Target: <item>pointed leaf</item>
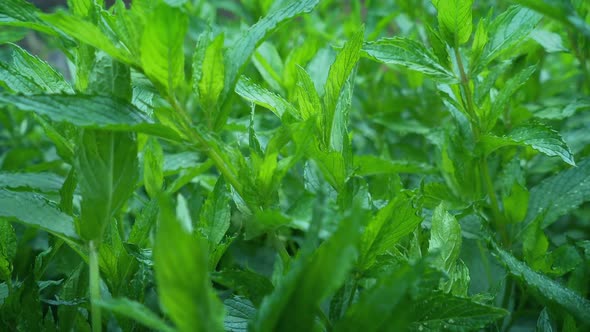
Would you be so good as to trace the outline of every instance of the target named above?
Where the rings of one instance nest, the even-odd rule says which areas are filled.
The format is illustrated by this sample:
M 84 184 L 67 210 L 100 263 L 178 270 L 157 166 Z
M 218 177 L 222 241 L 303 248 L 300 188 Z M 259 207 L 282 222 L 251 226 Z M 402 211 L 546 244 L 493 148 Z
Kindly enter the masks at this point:
M 0 106 L 12 106 L 21 111 L 30 112 L 45 116 L 56 122 L 67 122 L 82 127 L 90 128 L 128 131 L 135 130 L 165 137 L 178 139 L 178 135 L 170 129 L 157 124 L 144 113 L 132 105 L 110 97 L 89 95 L 11 95 L 0 93 Z
M 215 332 L 223 330 L 223 307 L 212 288 L 208 272 L 208 245 L 206 240 L 197 233 L 193 234 L 187 232 L 176 217 L 171 202 L 165 197 L 160 197 L 160 205 L 159 224 L 153 253 L 155 274 L 160 303 L 162 307 L 176 325 L 181 332 L 197 331 Z
M 415 304 L 413 311 L 417 313 L 418 317 L 411 326 L 412 331 L 474 331 L 479 330 L 507 315 L 509 312 L 503 309 L 479 303 L 466 298 L 458 297 L 446 294 L 437 294 Z
M 364 54 L 374 60 L 386 64 L 399 65 L 415 71 L 420 72 L 441 83 L 458 83 L 457 77 L 451 72 L 438 63 L 436 56 L 429 50 L 425 48 L 422 44 L 406 38 L 397 37 L 393 38 L 380 39 L 379 41 L 365 43 L 363 47 Z
M 188 28 L 188 19 L 185 13 L 181 10 L 161 3 L 147 15 L 146 23 L 141 42 L 141 55 L 140 62 L 145 72 L 151 79 L 156 81 L 163 85 L 169 93 L 173 90 L 182 82 L 184 82 L 184 38 Z
M 216 105 L 223 89 L 225 73 L 225 68 L 223 54 L 224 37 L 221 33 L 210 43 L 204 53 L 202 61 L 202 74 L 198 84 L 200 103 L 206 111 L 211 112 Z
M 242 76 L 236 85 L 235 92 L 242 97 L 247 100 L 272 111 L 277 117 L 281 118 L 287 112 L 299 119 L 299 115 L 297 111 L 290 103 L 280 96 L 262 87 L 255 83 L 250 79 L 244 76 Z
M 238 78 L 241 69 L 254 52 L 257 46 L 263 41 L 267 34 L 271 32 L 281 23 L 301 14 L 309 12 L 316 6 L 319 0 L 297 0 L 295 1 L 284 2 L 284 5 L 270 13 L 248 29 L 242 36 L 237 38 L 235 42 L 227 51 L 225 60 L 226 62 L 226 71 L 224 89 L 221 100 L 225 100 L 228 94 L 234 87 Z
M 99 300 L 96 303 L 101 307 L 114 313 L 121 316 L 133 319 L 146 327 L 156 330 L 167 332 L 176 331 L 166 323 L 163 319 L 159 317 L 147 307 L 140 303 L 126 298 L 112 298 Z
M 496 255 L 499 260 L 507 269 L 511 274 L 515 276 L 528 287 L 533 289 L 546 301 L 558 305 L 567 312 L 586 324 L 590 324 L 590 300 L 584 298 L 574 291 L 547 277 L 534 271 L 528 266 L 497 246 L 498 245 L 494 245 Z
M 375 259 L 378 255 L 384 254 L 389 250 L 393 249 L 396 244 L 404 237 L 413 232 L 423 219 L 412 205 L 411 199 L 401 194 L 393 199 L 370 220 L 362 236 L 361 243 L 361 255 L 360 266 L 365 269 L 370 267 L 374 263 Z
M 438 14 L 439 29 L 446 40 L 452 47 L 457 47 L 467 42 L 471 36 L 472 28 L 472 10 L 473 0 L 433 0 L 433 4 L 437 8 Z
M 313 326 L 315 314 L 323 300 L 338 289 L 344 282 L 353 265 L 357 255 L 356 245 L 360 237 L 359 223 L 363 216 L 359 215 L 354 215 L 346 218 L 342 221 L 337 231 L 313 253 L 301 254 L 289 272 L 279 283 L 272 294 L 265 298 L 250 326 L 252 331 L 310 331 Z
M 36 194 L 27 192 L 18 192 L 0 189 L 0 216 L 4 217 L 13 218 L 26 225 L 42 229 L 59 237 L 67 239 L 78 239 L 72 218 L 58 210 L 53 203 Z
M 229 192 L 226 184 L 221 176 L 217 181 L 217 182 L 213 190 L 208 196 L 203 206 L 200 214 L 199 225 L 200 230 L 214 247 L 220 243 L 230 226 L 231 210 L 229 203 L 230 199 Z
M 506 136 L 500 137 L 489 135 L 482 137 L 482 142 L 486 155 L 501 147 L 513 145 L 526 145 L 548 156 L 557 156 L 570 165 L 575 166 L 573 156 L 569 148 L 561 136 L 558 132 L 545 125 L 537 123 L 534 123 L 518 127 L 514 129 Z
M 453 215 L 450 214 L 441 203 L 434 211 L 432 217 L 432 225 L 428 251 L 435 254 L 436 259 L 434 264 L 445 272 L 450 273 L 456 261 L 459 257 L 462 240 L 461 229 L 460 225 Z
M 106 228 L 111 222 L 114 215 L 128 199 L 135 189 L 135 185 L 138 175 L 137 144 L 131 134 L 91 130 L 85 129 L 82 135 L 76 161 L 76 165 L 82 198 L 81 207 L 81 220 L 79 231 L 82 238 L 89 241 L 93 240 L 99 243 Z
M 566 170 L 546 179 L 531 189 L 527 216 L 525 220 L 524 226 L 528 225 L 541 215 L 542 221 L 542 227 L 545 228 L 552 224 L 560 217 L 570 212 L 575 209 L 584 202 L 590 201 L 590 159 L 588 158 L 580 162 L 577 167 Z

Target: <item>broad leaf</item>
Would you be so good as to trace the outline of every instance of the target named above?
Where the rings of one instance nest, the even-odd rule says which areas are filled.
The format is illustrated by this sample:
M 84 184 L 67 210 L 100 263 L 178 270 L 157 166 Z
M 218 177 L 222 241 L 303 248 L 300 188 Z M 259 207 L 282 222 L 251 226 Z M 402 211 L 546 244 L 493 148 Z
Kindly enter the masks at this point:
M 135 189 L 135 183 L 138 176 L 137 144 L 131 134 L 106 131 L 90 130 L 86 129 L 81 136 L 77 153 L 76 165 L 82 199 L 81 206 L 81 220 L 78 230 L 83 239 L 100 243 L 105 229 L 109 226 L 118 210 L 123 206 Z
M 437 8 L 438 14 L 439 29 L 447 42 L 453 47 L 457 47 L 465 43 L 469 40 L 472 30 L 472 10 L 473 0 L 433 0 L 433 4 Z
M 481 141 L 486 155 L 501 147 L 515 145 L 524 145 L 529 146 L 538 151 L 548 156 L 555 156 L 559 157 L 565 162 L 575 167 L 573 156 L 569 148 L 561 136 L 558 132 L 545 125 L 537 123 L 532 123 L 527 125 L 521 126 L 514 129 L 507 135 L 503 137 L 499 137 L 491 135 L 484 136 Z
M 244 298 L 238 297 L 234 297 L 225 300 L 224 303 L 227 314 L 224 320 L 224 326 L 226 331 L 237 332 L 248 332 L 248 323 L 255 315 L 256 309 L 252 303 L 248 300 Z
M 202 61 L 202 73 L 198 85 L 200 102 L 203 108 L 208 112 L 212 112 L 217 105 L 218 100 L 223 90 L 224 85 L 225 69 L 223 54 L 224 36 L 220 33 L 208 46 L 204 53 Z
M 492 61 L 521 42 L 533 31 L 543 16 L 531 10 L 517 6 L 512 6 L 493 20 L 488 28 L 489 40 L 484 50 L 480 61 L 473 65 L 472 73 L 478 73 Z
M 208 272 L 208 247 L 207 240 L 198 234 L 190 234 L 177 219 L 171 204 L 166 197 L 160 196 L 159 226 L 157 231 L 154 249 L 154 267 L 159 299 L 162 307 L 176 325 L 179 331 L 211 331 L 223 331 L 223 306 L 212 289 Z
M 590 159 L 586 158 L 578 164 L 577 167 L 566 170 L 546 179 L 531 189 L 527 216 L 525 220 L 525 226 L 529 224 L 539 217 L 542 218 L 542 227 L 545 228 L 554 223 L 560 217 L 570 212 L 583 203 L 590 200 Z
M 364 54 L 374 60 L 386 64 L 399 65 L 424 74 L 441 83 L 458 83 L 458 78 L 451 72 L 438 63 L 436 56 L 429 50 L 424 47 L 421 43 L 405 38 L 399 37 L 382 39 L 377 41 L 365 43 L 363 47 Z
M 418 211 L 413 207 L 411 199 L 400 193 L 396 198 L 393 199 L 370 220 L 361 238 L 361 254 L 360 267 L 365 269 L 370 267 L 374 262 L 378 255 L 385 254 L 388 250 L 392 250 L 397 243 L 404 237 L 413 232 L 423 219 L 418 213 Z
M 54 69 L 46 62 L 32 55 L 18 46 L 13 45 L 12 62 L 9 64 L 0 62 L 0 82 L 2 82 L 13 92 L 26 94 L 51 93 L 73 93 L 73 89 L 66 81 L 63 76 Z
M 16 173 L 0 172 L 0 188 L 23 188 L 37 190 L 43 192 L 56 192 L 60 190 L 64 182 L 64 178 L 52 173 Z
M 475 331 L 483 328 L 487 325 L 494 322 L 507 315 L 509 312 L 503 309 L 479 303 L 470 299 L 443 294 L 438 294 L 419 301 L 413 306 L 413 310 L 417 315 L 415 321 L 410 325 L 412 330 L 417 331 Z
M 18 192 L 0 189 L 0 216 L 4 217 L 13 218 L 26 225 L 42 229 L 59 237 L 66 239 L 77 239 L 78 237 L 71 217 L 59 211 L 52 202 L 36 194 L 27 192 Z
M 127 131 L 136 130 L 142 132 L 149 133 L 169 138 L 178 138 L 177 134 L 170 129 L 157 124 L 144 113 L 132 105 L 110 97 L 87 95 L 31 95 L 27 96 L 17 95 L 11 95 L 0 93 L 0 106 L 11 106 L 21 111 L 30 112 L 45 116 L 56 122 L 67 122 L 82 127 L 97 129 L 103 129 Z
M 230 225 L 231 211 L 229 203 L 230 198 L 228 189 L 223 178 L 219 178 L 213 190 L 209 195 L 203 206 L 200 214 L 199 227 L 200 230 L 210 242 L 212 249 L 220 243 L 224 236 Z
M 235 92 L 242 97 L 247 100 L 272 111 L 277 117 L 282 118 L 284 113 L 289 113 L 297 118 L 299 117 L 298 111 L 287 101 L 280 96 L 260 86 L 247 77 L 242 76 L 236 85 Z
M 432 225 L 428 251 L 433 254 L 435 258 L 434 262 L 435 266 L 450 274 L 455 265 L 461 251 L 462 238 L 460 225 L 454 216 L 449 213 L 441 203 L 434 211 L 432 217 Z
M 119 46 L 113 41 L 97 26 L 90 22 L 79 17 L 62 12 L 58 12 L 53 14 L 43 14 L 39 15 L 43 21 L 48 23 L 72 37 L 83 43 L 105 52 L 121 62 L 128 64 L 134 64 L 133 58 L 125 48 Z
M 184 37 L 188 28 L 188 19 L 185 13 L 180 9 L 171 7 L 161 2 L 154 10 L 150 12 L 146 19 L 146 24 L 141 41 L 141 55 L 140 62 L 146 74 L 153 80 L 160 83 L 169 94 L 182 82 L 184 82 Z
M 38 30 L 39 31 L 54 35 L 58 34 L 54 30 L 47 26 L 38 16 L 40 12 L 36 7 L 26 0 L 4 0 L 0 2 L 0 26 L 9 26 L 24 27 Z

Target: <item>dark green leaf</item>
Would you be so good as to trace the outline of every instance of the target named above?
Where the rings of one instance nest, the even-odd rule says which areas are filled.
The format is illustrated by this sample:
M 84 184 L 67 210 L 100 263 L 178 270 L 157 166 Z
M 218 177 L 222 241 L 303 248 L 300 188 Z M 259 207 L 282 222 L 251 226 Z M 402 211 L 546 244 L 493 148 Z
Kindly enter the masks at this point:
M 546 179 L 531 189 L 527 216 L 525 220 L 525 225 L 529 224 L 539 217 L 542 218 L 542 227 L 545 228 L 554 223 L 557 219 L 573 210 L 586 201 L 590 200 L 590 159 L 584 159 L 576 167 L 566 170 Z
M 584 298 L 574 291 L 547 277 L 534 271 L 529 267 L 496 245 L 495 252 L 498 258 L 506 267 L 510 273 L 517 277 L 522 282 L 529 287 L 533 289 L 546 301 L 558 305 L 578 319 L 586 324 L 590 324 L 590 301 Z

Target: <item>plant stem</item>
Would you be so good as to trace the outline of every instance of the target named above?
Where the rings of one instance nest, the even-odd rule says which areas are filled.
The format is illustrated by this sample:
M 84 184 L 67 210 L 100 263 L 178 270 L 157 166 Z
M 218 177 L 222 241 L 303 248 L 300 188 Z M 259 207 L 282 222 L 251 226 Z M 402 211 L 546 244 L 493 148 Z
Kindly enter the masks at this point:
M 490 174 L 487 160 L 485 157 L 480 160 L 480 167 L 481 175 L 483 176 L 488 196 L 490 198 L 490 202 L 492 213 L 493 219 L 494 219 L 493 223 L 496 229 L 500 232 L 503 242 L 506 244 L 508 240 L 508 236 L 503 220 L 502 214 L 500 210 L 498 200 Z
M 469 83 L 470 79 L 467 74 L 458 48 L 454 48 L 454 52 L 461 78 L 461 84 L 465 98 L 464 104 L 467 112 L 470 117 L 473 132 L 475 140 L 478 141 L 480 134 L 480 125 L 478 116 L 475 110 L 475 105 L 473 99 L 471 88 Z
M 207 141 L 203 135 L 192 127 L 190 118 L 182 106 L 177 102 L 175 98 L 171 97 L 167 99 L 173 107 L 181 116 L 182 121 L 181 125 L 186 134 L 198 142 L 203 148 L 205 152 L 225 178 L 235 189 L 243 198 L 243 190 L 242 186 L 230 165 L 217 150 L 217 147 Z
M 101 310 L 97 303 L 98 300 L 100 300 L 100 277 L 98 257 L 98 252 L 95 246 L 94 241 L 89 241 L 89 282 L 91 305 L 91 310 L 92 332 L 101 332 Z

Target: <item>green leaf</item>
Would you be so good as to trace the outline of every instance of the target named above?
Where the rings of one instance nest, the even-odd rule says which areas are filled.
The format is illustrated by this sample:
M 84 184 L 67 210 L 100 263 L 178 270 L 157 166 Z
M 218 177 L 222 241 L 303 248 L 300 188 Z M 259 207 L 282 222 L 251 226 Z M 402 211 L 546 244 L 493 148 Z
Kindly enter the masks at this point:
M 513 48 L 524 40 L 535 28 L 543 16 L 531 10 L 517 6 L 513 6 L 501 14 L 492 21 L 488 29 L 489 40 L 485 48 L 480 61 L 473 65 L 472 74 L 479 72 L 495 59 L 507 51 Z
M 477 331 L 507 315 L 509 312 L 503 309 L 479 303 L 467 298 L 458 297 L 447 294 L 436 294 L 414 304 L 412 311 L 418 314 L 415 320 L 410 326 L 411 330 L 416 331 Z
M 583 18 L 579 16 L 575 9 L 575 3 L 580 3 L 580 1 L 571 3 L 567 2 L 552 0 L 537 1 L 535 0 L 516 0 L 515 2 L 519 3 L 547 16 L 563 23 L 577 30 L 583 34 L 588 38 L 590 38 L 590 25 Z
M 381 275 L 374 286 L 364 291 L 359 298 L 347 311 L 344 317 L 334 325 L 334 332 L 361 331 L 369 332 L 386 331 L 401 331 L 405 330 L 410 322 L 410 315 L 407 314 L 408 307 L 403 307 L 409 304 L 407 298 L 410 289 L 420 281 L 424 269 L 421 263 L 419 266 L 415 267 L 407 265 L 403 265 L 398 268 L 390 269 Z
M 65 92 L 66 93 L 73 93 L 73 89 L 60 73 L 55 70 L 46 62 L 32 55 L 23 49 L 16 45 L 12 45 L 13 50 L 12 57 L 12 62 L 9 64 L 0 62 L 0 82 L 4 83 L 12 92 L 27 94 L 34 94 L 46 92 L 52 94 Z
M 24 0 L 3 0 L 0 4 L 0 26 L 10 26 L 31 28 L 46 33 L 54 35 L 57 33 L 45 24 L 37 15 L 41 13 L 36 7 L 29 2 Z
M 212 276 L 213 281 L 223 286 L 234 290 L 234 292 L 250 299 L 254 304 L 258 305 L 262 302 L 263 298 L 272 292 L 274 288 L 273 285 L 268 278 L 250 270 L 227 269 L 218 272 L 214 272 Z
M 17 240 L 15 231 L 10 222 L 4 219 L 0 219 L 0 279 L 4 280 L 8 280 L 12 278 L 11 276 L 13 268 L 12 263 L 16 255 L 17 245 Z
M 296 96 L 299 106 L 300 117 L 304 120 L 308 120 L 310 118 L 315 117 L 322 113 L 323 107 L 313 81 L 309 74 L 303 68 L 298 66 L 297 69 L 297 73 L 298 83 L 295 90 Z
M 237 332 L 248 332 L 248 322 L 254 317 L 256 313 L 256 309 L 252 303 L 248 300 L 244 298 L 238 297 L 234 297 L 225 300 L 224 303 L 227 313 L 224 322 L 224 326 L 226 331 Z
M 453 215 L 448 212 L 442 204 L 434 210 L 432 217 L 431 237 L 429 243 L 428 251 L 435 255 L 434 265 L 449 274 L 455 265 L 461 251 L 462 238 L 460 225 Z
M 56 192 L 60 190 L 64 181 L 62 177 L 52 173 L 16 173 L 0 172 L 0 188 L 24 188 L 37 190 L 43 192 Z
M 277 117 L 282 118 L 285 113 L 287 112 L 299 119 L 299 113 L 290 103 L 280 96 L 266 89 L 255 83 L 250 79 L 244 76 L 242 76 L 236 85 L 235 92 L 243 98 L 258 105 L 266 108 L 272 111 Z
M 343 284 L 352 268 L 357 256 L 357 244 L 360 238 L 360 222 L 364 217 L 357 212 L 341 221 L 338 230 L 316 250 L 312 253 L 301 254 L 285 277 L 283 277 L 271 295 L 265 298 L 250 326 L 252 331 L 310 331 L 313 326 L 316 312 L 319 308 L 320 303 L 339 288 Z
M 178 139 L 178 135 L 170 129 L 157 124 L 144 113 L 132 105 L 110 97 L 89 95 L 11 95 L 0 93 L 0 106 L 11 106 L 21 111 L 30 112 L 45 116 L 56 122 L 67 122 L 81 127 L 97 129 L 103 129 L 127 131 L 135 130 L 165 137 Z
M 94 94 L 107 96 L 127 102 L 131 101 L 132 93 L 130 68 L 126 65 L 119 62 L 108 56 L 102 52 L 96 54 L 89 80 L 89 84 L 86 91 L 89 94 Z
M 394 38 L 386 38 L 373 42 L 367 42 L 363 47 L 364 55 L 376 61 L 386 64 L 399 65 L 415 71 L 420 72 L 440 83 L 456 83 L 460 80 L 451 72 L 438 63 L 436 56 L 422 44 L 406 38 L 398 37 Z
M 188 17 L 181 9 L 168 6 L 168 5 L 161 3 L 150 12 L 146 18 L 146 22 L 141 41 L 141 65 L 147 75 L 153 80 L 160 83 L 169 94 L 178 87 L 180 83 L 184 82 L 184 40 L 188 27 Z
M 502 115 L 510 100 L 520 87 L 524 85 L 530 78 L 537 68 L 538 66 L 534 65 L 524 69 L 509 79 L 493 102 L 490 114 L 485 119 L 487 127 L 487 130 L 491 130 L 495 125 L 498 118 Z
M 526 216 L 528 206 L 529 198 L 529 193 L 527 189 L 520 184 L 515 182 L 511 189 L 509 194 L 502 197 L 502 201 L 504 208 L 505 213 L 508 220 L 509 221 L 514 223 L 523 221 Z
M 119 315 L 125 317 L 132 319 L 151 329 L 167 332 L 176 331 L 171 327 L 162 319 L 141 303 L 125 298 L 111 298 L 107 299 L 97 300 L 97 304 L 101 307 Z
M 557 156 L 570 165 L 575 166 L 573 156 L 569 148 L 561 136 L 558 132 L 545 125 L 537 123 L 531 123 L 514 129 L 507 135 L 503 137 L 499 137 L 491 135 L 482 136 L 481 142 L 486 154 L 490 153 L 501 147 L 514 145 L 529 146 L 538 151 L 548 156 Z
M 227 51 L 225 60 L 226 62 L 226 71 L 224 89 L 221 99 L 223 102 L 235 85 L 242 68 L 254 52 L 257 46 L 263 41 L 265 37 L 277 27 L 281 23 L 301 14 L 309 12 L 318 4 L 319 0 L 298 0 L 286 2 L 279 8 L 271 12 L 248 29 L 242 36 L 238 37 L 234 43 Z
M 159 298 L 162 307 L 181 332 L 195 331 L 223 331 L 223 308 L 210 283 L 208 272 L 208 245 L 206 240 L 198 234 L 192 234 L 187 231 L 176 218 L 172 204 L 167 197 L 160 196 L 159 226 L 157 231 L 153 254 L 155 274 Z
M 71 217 L 59 211 L 52 202 L 36 194 L 27 192 L 18 192 L 0 189 L 0 216 L 4 217 L 15 218 L 19 222 L 29 226 L 39 228 L 64 239 L 79 239 L 75 230 L 73 221 Z
M 402 194 L 400 194 L 393 199 L 370 220 L 362 236 L 360 249 L 361 255 L 359 266 L 364 269 L 368 268 L 374 263 L 377 256 L 383 254 L 392 249 L 401 239 L 413 232 L 423 219 L 418 213 L 417 209 L 413 207 L 411 199 Z
M 471 35 L 473 22 L 472 15 L 472 10 L 473 0 L 432 0 L 433 4 L 437 8 L 438 14 L 439 29 L 446 40 L 452 47 L 457 47 L 467 42 Z
M 159 142 L 155 138 L 150 138 L 144 149 L 144 159 L 143 178 L 145 187 L 148 194 L 152 199 L 156 197 L 161 190 L 164 183 L 164 175 L 163 171 L 164 163 L 164 156 L 162 148 Z
M 347 110 L 350 105 L 350 96 L 352 87 L 346 87 L 347 83 L 360 57 L 360 51 L 363 43 L 364 35 L 364 29 L 362 29 L 352 36 L 350 40 L 346 42 L 343 48 L 336 57 L 330 68 L 324 88 L 324 113 L 323 122 L 324 138 L 325 142 L 329 142 L 331 147 L 336 151 L 342 151 L 342 146 L 334 146 L 335 136 L 341 137 L 343 133 L 341 131 L 345 130 L 348 121 Z M 333 130 L 339 126 L 341 130 Z M 349 100 L 344 100 L 348 97 Z
M 199 222 L 199 228 L 212 245 L 214 247 L 220 243 L 228 229 L 229 229 L 231 216 L 230 199 L 228 188 L 222 177 L 220 177 L 217 181 L 213 190 L 208 196 L 201 210 Z
M 86 44 L 103 51 L 120 61 L 127 64 L 134 64 L 133 58 L 129 52 L 124 47 L 120 47 L 117 43 L 111 40 L 99 27 L 88 21 L 80 17 L 68 14 L 64 12 L 59 12 L 52 14 L 40 14 L 39 17 L 45 22 L 64 32 L 67 35 L 78 40 L 82 43 Z
M 546 179 L 532 188 L 531 187 L 529 205 L 525 225 L 526 227 L 538 217 L 542 218 L 542 227 L 545 228 L 554 223 L 560 217 L 568 213 L 577 208 L 581 204 L 590 200 L 590 157 L 580 162 L 576 167 L 566 170 Z
M 558 305 L 567 312 L 586 324 L 590 324 L 590 301 L 584 298 L 574 291 L 547 277 L 534 271 L 529 267 L 505 251 L 494 244 L 495 253 L 500 262 L 504 265 L 511 274 L 515 276 L 528 287 L 536 291 L 540 297 L 544 298 L 544 301 Z
M 100 243 L 104 232 L 108 225 L 112 222 L 115 215 L 135 190 L 135 185 L 138 175 L 137 144 L 131 134 L 86 129 L 81 136 L 77 154 L 76 166 L 82 198 L 81 207 L 81 221 L 79 225 L 79 233 L 83 239 Z
M 202 61 L 202 74 L 198 83 L 199 95 L 199 99 L 202 106 L 207 112 L 212 112 L 217 105 L 218 100 L 222 92 L 224 87 L 225 67 L 223 54 L 224 36 L 223 34 L 219 34 L 208 46 L 204 53 Z
M 409 160 L 390 160 L 384 159 L 371 155 L 357 155 L 354 159 L 355 174 L 362 176 L 386 174 L 409 173 L 430 173 L 435 171 L 430 165 Z

